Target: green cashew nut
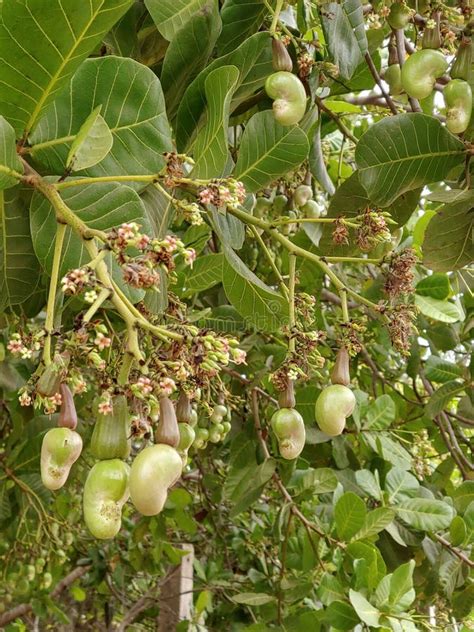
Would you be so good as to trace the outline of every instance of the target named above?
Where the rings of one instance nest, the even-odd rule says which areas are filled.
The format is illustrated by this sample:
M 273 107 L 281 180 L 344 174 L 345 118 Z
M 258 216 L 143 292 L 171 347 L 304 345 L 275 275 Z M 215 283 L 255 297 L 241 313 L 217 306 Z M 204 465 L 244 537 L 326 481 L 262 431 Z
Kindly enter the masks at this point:
M 403 66 L 401 72 L 401 76 L 402 84 L 404 89 L 410 97 L 418 99 L 423 99 L 427 97 L 432 93 L 436 80 L 446 72 L 448 65 L 446 58 L 440 51 L 431 49 L 424 49 L 416 52 L 409 57 Z
M 120 531 L 122 508 L 129 497 L 129 489 L 128 485 L 130 470 L 129 466 L 118 458 L 97 462 L 90 471 L 84 487 L 83 500 L 84 519 L 89 530 L 93 536 L 99 539 L 111 539 Z
M 356 403 L 356 399 L 352 391 L 344 385 L 335 384 L 323 389 L 316 402 L 315 409 L 315 414 L 316 420 L 321 430 L 326 434 L 330 436 L 336 436 L 341 434 L 344 430 L 346 418 L 352 414 Z
M 391 6 L 387 21 L 392 29 L 403 29 L 406 27 L 412 16 L 413 12 L 404 2 L 394 2 Z
M 389 87 L 390 93 L 394 96 L 400 95 L 403 89 L 401 78 L 401 69 L 399 64 L 394 64 L 387 67 L 384 74 L 384 79 Z
M 274 100 L 273 107 L 273 111 L 275 120 L 284 126 L 290 126 L 296 124 L 303 118 L 306 107 L 306 95 L 304 87 L 300 80 L 290 72 L 280 71 L 269 76 L 266 81 L 265 85 L 265 89 L 269 97 Z
M 93 455 L 99 459 L 127 458 L 129 456 L 131 447 L 130 440 L 131 429 L 130 428 L 130 418 L 126 396 L 120 395 L 112 399 L 113 412 L 109 414 L 98 414 L 91 439 L 90 449 Z
M 466 130 L 470 121 L 472 110 L 472 91 L 470 85 L 465 81 L 461 79 L 452 79 L 446 86 L 444 90 L 444 96 L 446 107 L 446 126 L 452 133 L 459 134 Z
M 271 420 L 271 424 L 273 431 L 277 437 L 280 454 L 283 458 L 290 460 L 297 458 L 304 448 L 306 436 L 304 422 L 302 417 L 298 411 L 292 408 L 282 408 L 274 413 Z
M 183 464 L 179 453 L 172 447 L 166 444 L 157 444 L 146 448 L 139 453 L 132 464 L 130 478 L 130 494 L 132 502 L 138 511 L 144 515 L 155 515 L 161 512 L 166 501 L 169 489 L 181 476 Z
M 82 439 L 78 433 L 68 428 L 58 428 L 50 429 L 45 435 L 42 443 L 41 456 L 41 475 L 42 481 L 46 488 L 53 490 L 59 489 L 65 484 L 72 466 L 79 457 L 82 450 Z
M 190 424 L 181 421 L 178 425 L 180 436 L 179 445 L 178 443 L 177 449 L 181 457 L 183 462 L 183 466 L 186 465 L 188 452 L 196 437 L 196 433 Z

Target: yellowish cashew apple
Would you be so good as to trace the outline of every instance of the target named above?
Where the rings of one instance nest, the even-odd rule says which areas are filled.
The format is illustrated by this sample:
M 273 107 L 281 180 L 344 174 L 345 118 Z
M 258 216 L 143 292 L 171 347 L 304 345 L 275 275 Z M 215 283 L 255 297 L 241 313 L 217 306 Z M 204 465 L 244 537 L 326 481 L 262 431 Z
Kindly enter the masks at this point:
M 46 488 L 53 490 L 58 490 L 65 484 L 72 466 L 79 457 L 81 453 L 83 444 L 81 436 L 75 431 L 65 427 L 59 428 L 52 429 L 47 432 L 43 439 L 41 451 L 41 460 L 40 464 L 42 481 Z
M 144 515 L 155 515 L 161 512 L 166 501 L 169 489 L 181 476 L 183 464 L 180 454 L 174 448 L 166 444 L 156 444 L 143 449 L 133 461 L 130 476 L 130 494 L 132 502 L 137 510 Z
M 267 78 L 265 85 L 265 89 L 269 97 L 274 100 L 273 107 L 273 111 L 275 120 L 284 126 L 289 126 L 297 124 L 303 117 L 306 109 L 306 93 L 303 85 L 296 75 L 285 71 L 280 71 L 274 73 Z
M 304 448 L 306 436 L 303 418 L 297 410 L 292 408 L 281 408 L 273 414 L 271 421 L 271 425 L 277 439 L 280 455 L 284 458 L 289 460 L 297 458 Z
M 356 400 L 352 391 L 344 385 L 338 384 L 334 384 L 322 390 L 316 402 L 315 409 L 315 414 L 316 420 L 321 430 L 326 434 L 330 436 L 335 436 L 339 435 L 343 432 L 346 422 L 346 418 L 350 416 L 355 408 Z

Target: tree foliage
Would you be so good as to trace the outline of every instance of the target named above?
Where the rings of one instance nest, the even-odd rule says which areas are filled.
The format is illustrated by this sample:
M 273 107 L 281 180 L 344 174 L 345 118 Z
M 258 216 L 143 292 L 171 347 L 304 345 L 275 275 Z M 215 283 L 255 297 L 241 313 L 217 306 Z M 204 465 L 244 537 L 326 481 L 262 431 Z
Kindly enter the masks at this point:
M 474 304 L 472 290 L 473 156 L 471 18 L 469 2 L 387 2 L 284 0 L 50 0 L 3 0 L 0 4 L 0 573 L 0 627 L 10 630 L 54 628 L 69 622 L 76 629 L 152 629 L 159 613 L 158 596 L 170 565 L 180 563 L 183 542 L 195 546 L 193 621 L 179 623 L 179 630 L 332 631 L 377 629 L 407 632 L 446 628 L 471 629 L 474 600 L 474 408 L 471 353 Z

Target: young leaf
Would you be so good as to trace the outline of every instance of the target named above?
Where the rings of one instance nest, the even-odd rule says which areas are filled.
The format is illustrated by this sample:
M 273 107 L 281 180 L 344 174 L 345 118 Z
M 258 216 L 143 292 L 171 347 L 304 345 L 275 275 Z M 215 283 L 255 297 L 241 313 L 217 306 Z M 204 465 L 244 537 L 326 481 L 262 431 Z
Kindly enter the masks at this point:
M 413 573 L 415 565 L 415 560 L 410 560 L 409 562 L 398 567 L 392 575 L 390 583 L 389 603 L 394 606 L 396 606 L 403 599 L 406 594 L 413 589 Z M 412 602 L 415 597 L 415 593 L 413 591 L 413 597 Z M 405 604 L 407 608 L 411 603 Z
M 353 540 L 367 539 L 377 534 L 388 526 L 393 520 L 395 516 L 395 512 L 391 509 L 386 507 L 378 507 L 367 514 L 362 528 L 353 536 Z
M 350 589 L 349 596 L 351 603 L 360 619 L 369 626 L 377 628 L 380 627 L 379 621 L 380 617 L 380 611 L 374 606 L 359 592 Z
M 86 3 L 67 0 L 55 0 L 46 7 L 43 0 L 4 0 L 2 4 L 2 19 L 0 27 L 0 57 L 5 68 L 10 68 L 2 83 L 2 91 L 0 95 L 0 113 L 10 120 L 18 133 L 24 132 L 26 136 L 33 130 L 46 107 L 57 97 L 59 92 L 90 53 L 132 4 L 132 0 L 92 0 Z
M 419 113 L 411 113 L 388 117 L 371 126 L 358 143 L 355 156 L 361 182 L 368 194 L 371 201 L 383 207 L 387 206 L 403 193 L 446 178 L 452 169 L 463 162 L 465 155 L 464 145 L 460 140 L 448 132 L 436 118 Z
M 66 161 L 66 171 L 79 171 L 93 166 L 101 161 L 109 152 L 113 144 L 113 137 L 107 124 L 100 114 L 101 106 L 100 104 L 91 113 L 84 122 L 72 143 Z
M 195 165 L 192 172 L 193 177 L 205 179 L 227 175 L 225 171 L 229 161 L 227 136 L 230 102 L 239 77 L 239 70 L 234 66 L 223 66 L 211 72 L 205 80 L 205 90 L 207 102 L 207 115 L 206 124 L 200 129 L 194 145 Z
M 434 320 L 449 323 L 453 323 L 463 319 L 462 315 L 456 305 L 448 301 L 444 301 L 432 298 L 428 296 L 421 296 L 415 293 L 415 304 L 423 315 Z

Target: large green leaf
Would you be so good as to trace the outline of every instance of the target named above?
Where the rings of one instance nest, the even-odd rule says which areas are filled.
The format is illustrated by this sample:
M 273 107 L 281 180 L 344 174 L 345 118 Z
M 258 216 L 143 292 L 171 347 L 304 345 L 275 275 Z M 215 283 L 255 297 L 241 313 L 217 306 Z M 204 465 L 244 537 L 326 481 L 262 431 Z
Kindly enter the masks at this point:
M 221 10 L 221 15 L 223 26 L 222 31 L 217 43 L 217 51 L 219 56 L 225 55 L 238 47 L 244 40 L 258 31 L 267 11 L 264 0 L 225 0 Z
M 419 308 L 420 312 L 431 319 L 447 323 L 452 323 L 457 322 L 462 319 L 462 315 L 456 305 L 448 301 L 435 299 L 431 297 L 415 294 L 415 305 Z
M 427 379 L 439 383 L 444 383 L 462 376 L 463 374 L 463 369 L 462 367 L 437 356 L 434 355 L 429 357 L 425 365 L 425 375 Z
M 268 75 L 273 72 L 272 60 L 271 39 L 267 31 L 253 35 L 241 44 L 235 51 L 217 59 L 198 75 L 186 91 L 179 107 L 176 124 L 176 141 L 179 151 L 184 151 L 188 149 L 198 127 L 206 106 L 205 85 L 205 79 L 212 71 L 219 67 L 232 65 L 237 67 L 240 73 L 238 85 L 233 95 L 230 107 L 231 113 L 243 102 L 258 90 L 262 88 Z
M 424 264 L 430 269 L 440 272 L 445 272 L 459 269 L 470 264 L 474 261 L 474 242 L 472 238 L 474 222 L 474 192 L 470 190 L 457 196 L 456 200 L 442 207 L 429 222 L 425 232 L 425 236 L 422 247 Z
M 405 606 L 408 607 L 415 598 L 415 594 L 413 590 L 413 573 L 415 566 L 415 560 L 411 560 L 405 564 L 400 565 L 393 573 L 390 582 L 389 603 L 395 606 L 403 601 Z M 407 593 L 409 594 L 407 599 Z M 410 600 L 408 604 L 406 602 Z
M 251 606 L 260 606 L 275 601 L 275 596 L 264 593 L 240 593 L 233 596 L 232 599 L 235 603 L 248 605 Z
M 75 187 L 62 192 L 62 197 L 66 203 L 89 227 L 100 230 L 108 230 L 125 222 L 135 221 L 141 225 L 145 224 L 145 212 L 144 207 L 138 195 L 129 187 L 115 183 L 100 183 Z M 35 253 L 46 271 L 51 272 L 54 247 L 54 236 L 56 228 L 56 220 L 54 210 L 48 201 L 40 193 L 34 193 L 31 204 L 31 231 Z M 84 264 L 90 259 L 81 239 L 68 227 L 66 231 L 60 268 L 60 274 L 64 274 L 69 270 Z
M 91 0 L 82 3 L 75 0 L 50 0 L 46 3 L 42 0 L 4 0 L 2 4 L 2 20 L 0 26 L 0 58 L 2 62 L 2 71 L 0 97 L 0 111 L 14 126 L 16 131 L 28 133 L 33 129 L 47 106 L 54 100 L 78 67 L 132 4 L 132 0 Z
M 416 293 L 422 296 L 428 296 L 435 299 L 442 300 L 447 299 L 451 290 L 449 279 L 446 274 L 439 273 L 435 273 L 420 280 L 416 286 Z
M 324 615 L 326 621 L 337 630 L 354 630 L 359 621 L 359 618 L 350 604 L 346 602 L 337 600 L 331 602 Z
M 167 113 L 170 119 L 174 118 L 181 99 L 188 86 L 204 67 L 213 49 L 221 28 L 221 22 L 218 10 L 217 3 L 211 0 L 189 19 L 186 23 L 174 36 L 165 54 L 160 78 L 165 96 Z
M 395 467 L 388 472 L 385 481 L 385 489 L 389 494 L 389 501 L 395 503 L 401 500 L 415 496 L 418 492 L 420 485 L 418 481 L 414 475 L 401 468 Z
M 101 114 L 108 125 L 113 137 L 113 147 L 104 159 L 96 165 L 81 172 L 81 175 L 94 176 L 157 173 L 164 165 L 163 153 L 172 149 L 170 128 L 166 116 L 164 99 L 159 81 L 151 70 L 133 60 L 110 56 L 87 60 L 75 74 L 70 85 L 48 109 L 31 138 L 33 159 L 53 173 L 61 174 L 64 170 L 68 153 L 76 135 L 86 119 L 97 106 L 102 105 Z
M 266 186 L 279 177 L 294 169 L 307 158 L 309 150 L 309 146 L 306 134 L 298 126 L 284 127 L 276 122 L 271 111 L 265 111 L 256 114 L 252 117 L 246 127 L 241 141 L 239 157 L 234 172 L 234 176 L 243 182 L 247 190 L 255 192 Z
M 363 10 L 360 0 L 345 0 L 340 4 L 333 2 L 322 5 L 321 10 L 322 23 L 329 50 L 335 62 L 338 66 L 340 76 L 344 79 L 350 79 L 369 48 L 365 31 Z
M 175 37 L 177 33 L 197 11 L 210 1 L 208 0 L 145 0 L 145 4 L 152 18 L 161 34 L 170 41 Z
M 232 250 L 226 248 L 224 252 L 225 256 L 223 267 L 223 284 L 226 295 L 230 302 L 247 322 L 247 327 L 255 327 L 259 330 L 274 331 L 280 330 L 283 325 L 287 324 L 289 309 L 288 302 L 278 293 L 263 283 L 243 262 Z
M 12 170 L 23 174 L 23 168 L 20 160 L 17 154 L 16 149 L 15 133 L 11 125 L 7 122 L 3 116 L 0 116 L 0 190 L 6 189 L 13 186 L 18 183 L 17 179 L 10 174 Z
M 189 293 L 200 292 L 213 286 L 222 281 L 222 269 L 224 257 L 222 253 L 216 253 L 199 257 L 192 267 L 187 273 L 184 280 L 184 292 Z
M 212 71 L 205 80 L 205 89 L 207 104 L 207 116 L 205 125 L 200 129 L 194 145 L 195 165 L 192 173 L 193 177 L 204 179 L 224 176 L 229 162 L 229 156 L 227 136 L 230 102 L 239 77 L 239 70 L 234 66 L 223 66 Z
M 337 500 L 334 510 L 334 515 L 338 536 L 344 540 L 348 540 L 358 532 L 364 525 L 367 511 L 364 501 L 352 492 L 346 492 Z
M 20 304 L 36 292 L 40 279 L 40 267 L 34 252 L 30 232 L 28 205 L 27 198 L 21 195 L 22 190 L 19 187 L 0 192 L 0 312 L 4 311 L 6 307 Z
M 288 483 L 288 488 L 293 490 L 297 495 L 307 490 L 311 490 L 312 493 L 317 494 L 322 494 L 332 492 L 337 486 L 338 481 L 335 472 L 329 468 L 310 468 L 303 470 L 296 470 Z
M 453 510 L 451 506 L 439 500 L 423 498 L 414 498 L 400 502 L 394 508 L 400 518 L 408 525 L 414 528 L 426 531 L 434 531 L 446 528 L 448 527 L 453 517 Z
M 465 155 L 464 144 L 456 137 L 449 133 L 436 118 L 419 113 L 413 113 L 387 117 L 370 127 L 358 143 L 355 156 L 361 182 L 368 194 L 371 201 L 383 207 L 388 206 L 401 194 L 431 183 L 445 179 L 452 169 L 463 162 Z
M 107 124 L 100 114 L 101 106 L 97 106 L 82 125 L 73 142 L 69 151 L 66 162 L 66 169 L 69 171 L 79 171 L 93 166 L 103 160 L 110 150 L 113 144 L 113 137 Z
M 374 430 L 383 430 L 389 427 L 395 419 L 396 411 L 395 404 L 392 398 L 387 393 L 379 397 L 373 402 L 372 402 L 367 410 L 366 419 L 364 422 L 364 428 Z
M 439 414 L 449 403 L 452 398 L 459 393 L 464 390 L 465 386 L 462 382 L 455 380 L 447 381 L 432 394 L 426 406 L 426 412 L 429 416 L 433 417 Z

